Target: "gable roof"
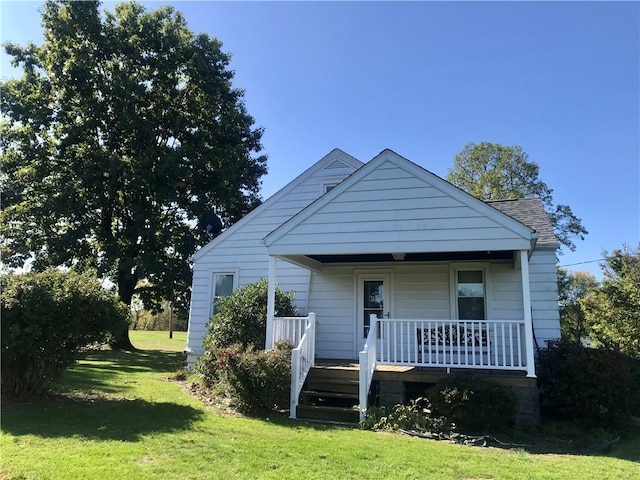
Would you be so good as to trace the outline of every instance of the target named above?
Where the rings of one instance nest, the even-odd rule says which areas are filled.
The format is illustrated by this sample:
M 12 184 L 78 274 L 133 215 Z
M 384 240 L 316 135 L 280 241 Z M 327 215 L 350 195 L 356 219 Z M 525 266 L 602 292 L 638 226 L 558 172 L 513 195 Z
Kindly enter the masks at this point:
M 309 205 L 265 237 L 264 242 L 269 254 L 282 256 L 371 254 L 389 252 L 419 252 L 486 251 L 530 249 L 537 236 L 532 228 L 461 190 L 443 179 L 390 150 L 386 149 L 347 178 L 332 190 Z
M 306 179 L 311 177 L 323 170 L 337 170 L 346 167 L 350 167 L 354 169 L 358 169 L 364 164 L 350 155 L 339 149 L 335 148 L 325 156 L 294 179 L 233 225 L 225 230 L 220 234 L 192 255 L 191 260 L 196 261 L 204 256 L 236 231 L 266 210 L 272 205 L 284 197 Z
M 550 219 L 540 198 L 535 197 L 531 198 L 506 199 L 502 200 L 488 201 L 486 203 L 535 230 L 538 234 L 537 245 L 541 247 L 549 247 L 558 248 L 558 243 Z

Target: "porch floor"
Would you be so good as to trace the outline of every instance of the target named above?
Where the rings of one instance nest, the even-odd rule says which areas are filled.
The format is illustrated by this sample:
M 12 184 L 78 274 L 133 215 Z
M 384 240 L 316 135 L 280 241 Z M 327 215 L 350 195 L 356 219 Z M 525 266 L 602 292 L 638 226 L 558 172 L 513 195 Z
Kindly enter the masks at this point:
M 533 388 L 537 387 L 537 379 L 526 377 L 526 372 L 503 370 L 471 369 L 459 368 L 450 368 L 448 372 L 446 367 L 423 367 L 392 365 L 377 365 L 373 376 L 373 380 L 390 381 L 399 381 L 419 383 L 435 383 L 450 374 L 460 373 L 469 374 L 477 374 L 486 376 L 498 383 L 510 386 Z M 359 361 L 350 359 L 316 359 L 315 367 L 333 370 L 359 370 Z

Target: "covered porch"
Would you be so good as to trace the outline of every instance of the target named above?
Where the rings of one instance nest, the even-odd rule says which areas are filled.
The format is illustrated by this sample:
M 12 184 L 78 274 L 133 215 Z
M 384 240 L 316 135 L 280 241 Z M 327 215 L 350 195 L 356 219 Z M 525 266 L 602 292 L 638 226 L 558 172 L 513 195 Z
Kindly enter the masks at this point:
M 357 379 L 351 379 L 349 389 L 356 388 L 358 413 L 361 421 L 369 405 L 371 388 L 374 379 L 401 382 L 423 381 L 456 372 L 473 372 L 526 379 L 535 382 L 534 342 L 530 286 L 529 249 L 521 248 L 494 252 L 449 252 L 430 254 L 429 261 L 421 257 L 413 261 L 407 255 L 347 256 L 348 260 L 338 255 L 326 257 L 270 256 L 266 349 L 282 339 L 293 343 L 290 410 L 292 418 L 297 418 L 298 407 L 307 377 L 319 358 L 325 358 L 326 344 L 352 336 L 355 353 L 334 357 L 332 361 L 347 361 L 358 370 Z M 311 312 L 305 317 L 278 318 L 274 315 L 275 291 L 278 280 L 278 264 L 282 260 L 306 266 L 322 288 L 324 297 L 320 303 L 314 298 L 315 288 L 309 289 L 309 297 L 325 312 L 322 316 Z M 341 310 L 341 324 L 329 317 L 323 305 L 334 302 L 326 291 L 337 293 L 351 305 Z M 427 308 L 435 302 L 447 316 L 414 318 L 406 316 L 408 312 Z M 409 291 L 423 291 L 422 280 L 427 277 L 434 291 L 424 290 L 427 299 L 409 299 Z M 468 278 L 470 272 L 478 273 L 479 284 Z M 470 298 L 472 308 L 463 311 Z M 470 312 L 478 312 L 478 317 L 470 316 Z M 332 331 L 342 327 L 340 335 Z M 317 347 L 324 343 L 324 350 Z
M 355 360 L 358 365 L 359 410 L 361 418 L 366 410 L 368 395 L 375 372 L 384 367 L 405 367 L 423 369 L 518 372 L 535 379 L 530 269 L 529 261 L 535 248 L 539 233 L 512 216 L 477 199 L 392 152 L 385 151 L 262 239 L 269 259 L 269 282 L 266 347 L 270 349 L 274 341 L 286 338 L 297 346 L 293 353 L 292 396 L 292 415 L 306 375 L 317 357 Z M 309 270 L 306 311 L 314 312 L 301 325 L 299 320 L 274 318 L 275 293 L 279 262 L 287 262 Z

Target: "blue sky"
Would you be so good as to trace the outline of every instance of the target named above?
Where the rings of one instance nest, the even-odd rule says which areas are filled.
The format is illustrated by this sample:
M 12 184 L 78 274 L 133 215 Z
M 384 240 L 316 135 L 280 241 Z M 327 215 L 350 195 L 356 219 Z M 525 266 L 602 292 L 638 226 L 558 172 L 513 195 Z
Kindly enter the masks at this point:
M 560 256 L 561 266 L 600 259 L 603 249 L 610 251 L 625 244 L 636 246 L 640 238 L 640 2 L 205 2 L 142 2 L 150 9 L 169 3 L 183 12 L 191 30 L 220 38 L 224 51 L 231 53 L 236 87 L 244 88 L 247 110 L 264 129 L 263 146 L 269 158 L 269 173 L 263 180 L 262 194 L 265 199 L 337 146 L 365 163 L 387 147 L 445 178 L 455 155 L 469 142 L 487 141 L 521 146 L 540 167 L 540 177 L 554 190 L 554 202 L 569 205 L 590 232 L 585 241 L 577 241 L 577 250 Z M 42 32 L 37 11 L 42 2 L 1 1 L 1 41 L 42 43 Z M 597 262 L 567 267 L 601 275 Z M 15 76 L 3 51 L 1 76 Z M 104 2 L 105 8 L 113 8 L 114 2 Z

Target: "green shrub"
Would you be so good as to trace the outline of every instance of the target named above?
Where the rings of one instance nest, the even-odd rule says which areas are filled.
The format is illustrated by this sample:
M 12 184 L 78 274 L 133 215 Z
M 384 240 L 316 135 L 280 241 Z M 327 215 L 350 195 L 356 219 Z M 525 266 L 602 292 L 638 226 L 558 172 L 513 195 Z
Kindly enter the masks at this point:
M 289 406 L 291 371 L 291 355 L 292 345 L 287 342 L 278 342 L 272 350 L 256 350 L 251 346 L 245 348 L 240 345 L 235 345 L 219 351 L 217 369 L 222 390 L 231 398 L 240 410 L 254 412 L 285 409 Z
M 503 429 L 514 423 L 517 401 L 515 396 L 509 387 L 495 383 L 488 378 L 478 375 L 465 374 L 451 375 L 441 380 L 433 387 L 426 392 L 436 414 L 444 417 L 459 430 L 470 432 L 479 432 L 485 430 L 498 430 Z
M 374 406 L 367 409 L 364 421 L 361 425 L 363 429 L 378 430 L 404 430 L 424 432 L 435 432 L 440 433 L 449 427 L 443 418 L 433 415 L 431 405 L 427 398 L 419 398 L 411 401 L 408 405 L 399 404 L 394 406 L 390 411 L 384 406 Z
M 195 370 L 207 387 L 211 388 L 220 380 L 219 369 L 221 363 L 219 357 L 220 352 L 237 344 L 242 349 L 246 349 L 251 345 L 259 348 L 265 345 L 266 335 L 266 327 L 268 284 L 267 280 L 263 279 L 257 282 L 236 289 L 230 296 L 222 298 L 217 305 L 217 314 L 213 316 L 207 327 L 208 331 L 203 341 L 204 353 L 199 357 Z M 293 303 L 293 292 L 284 293 L 276 287 L 275 296 L 275 316 L 296 316 L 297 310 Z
M 244 347 L 251 345 L 261 347 L 265 345 L 266 327 L 268 282 L 265 278 L 257 282 L 238 288 L 230 295 L 221 299 L 217 305 L 217 313 L 213 316 L 208 325 L 208 333 L 204 338 L 204 349 L 214 351 L 238 344 Z M 276 287 L 275 302 L 275 316 L 296 316 L 297 310 L 293 303 L 293 292 L 284 293 Z
M 129 309 L 110 292 L 104 289 L 98 279 L 90 275 L 52 269 L 41 273 L 10 274 L 2 277 L 1 312 L 1 389 L 3 394 L 18 395 L 25 393 L 42 394 L 47 390 L 52 379 L 64 369 L 74 363 L 81 349 L 93 344 L 103 344 L 108 342 L 111 332 L 126 329 L 129 318 Z
M 621 426 L 628 422 L 629 417 L 638 407 L 640 388 L 630 359 L 620 352 L 606 349 L 587 348 L 579 343 L 564 341 L 549 342 L 547 349 L 541 350 L 538 357 L 538 383 L 541 394 L 540 398 L 541 414 L 545 417 L 572 420 L 595 426 Z

